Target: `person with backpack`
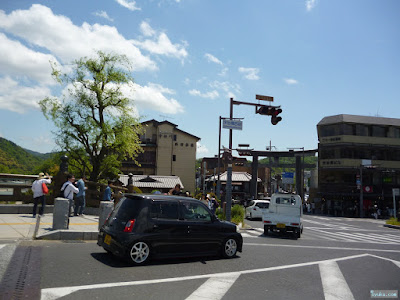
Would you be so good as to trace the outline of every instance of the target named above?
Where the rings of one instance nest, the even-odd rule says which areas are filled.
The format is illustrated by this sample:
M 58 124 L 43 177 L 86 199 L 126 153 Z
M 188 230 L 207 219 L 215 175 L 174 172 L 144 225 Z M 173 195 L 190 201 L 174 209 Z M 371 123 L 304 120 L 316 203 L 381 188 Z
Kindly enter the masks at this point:
M 38 179 L 33 182 L 32 187 L 34 201 L 33 212 L 33 218 L 37 217 L 36 216 L 37 208 L 39 201 L 41 204 L 41 206 L 39 210 L 39 216 L 43 216 L 45 205 L 45 194 L 43 188 L 45 187 L 42 185 L 50 184 L 51 180 L 48 174 L 46 172 L 46 175 L 42 172 L 38 174 Z
M 71 174 L 68 174 L 67 176 L 67 180 L 63 185 L 61 188 L 61 190 L 63 193 L 64 198 L 68 199 L 69 201 L 69 216 L 73 217 L 72 216 L 74 215 L 71 215 L 72 209 L 73 204 L 74 206 L 74 194 L 77 194 L 79 191 L 79 189 L 74 185 L 75 181 L 75 176 Z

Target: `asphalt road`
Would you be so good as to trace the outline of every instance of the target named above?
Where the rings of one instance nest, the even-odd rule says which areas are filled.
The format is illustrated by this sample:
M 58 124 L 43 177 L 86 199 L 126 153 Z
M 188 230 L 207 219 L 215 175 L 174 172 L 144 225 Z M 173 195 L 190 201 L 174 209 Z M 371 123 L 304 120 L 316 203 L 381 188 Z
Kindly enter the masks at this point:
M 30 295 L 43 299 L 114 299 L 267 299 L 333 299 L 329 296 L 337 296 L 343 299 L 371 299 L 371 291 L 384 290 L 400 290 L 400 230 L 384 228 L 381 221 L 338 218 L 328 218 L 316 216 L 305 216 L 303 236 L 297 240 L 290 237 L 272 236 L 263 236 L 261 220 L 247 221 L 254 229 L 244 232 L 244 251 L 233 259 L 203 258 L 155 261 L 145 266 L 133 267 L 107 253 L 94 242 L 66 242 L 24 241 L 18 245 L 17 249 L 30 249 L 30 260 L 34 259 L 40 273 L 40 285 L 36 290 L 32 287 Z

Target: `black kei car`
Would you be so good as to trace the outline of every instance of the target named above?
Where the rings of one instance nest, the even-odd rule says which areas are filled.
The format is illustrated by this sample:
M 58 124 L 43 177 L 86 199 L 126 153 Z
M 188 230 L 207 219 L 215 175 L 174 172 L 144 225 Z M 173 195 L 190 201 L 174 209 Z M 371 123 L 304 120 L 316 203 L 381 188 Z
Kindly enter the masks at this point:
M 102 247 L 108 252 L 128 259 L 134 264 L 138 265 L 146 263 L 151 258 L 210 256 L 221 255 L 227 259 L 236 256 L 237 251 L 242 252 L 243 239 L 235 224 L 220 220 L 201 202 L 196 199 L 178 196 L 126 194 L 119 202 L 99 231 L 97 244 Z

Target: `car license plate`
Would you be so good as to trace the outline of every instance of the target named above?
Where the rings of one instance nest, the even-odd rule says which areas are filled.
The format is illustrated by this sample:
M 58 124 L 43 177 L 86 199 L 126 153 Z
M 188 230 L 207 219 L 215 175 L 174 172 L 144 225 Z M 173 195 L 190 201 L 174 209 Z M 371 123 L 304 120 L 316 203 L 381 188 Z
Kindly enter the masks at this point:
M 112 244 L 111 243 L 111 236 L 107 234 L 106 234 L 104 239 L 104 243 L 108 245 Z
M 285 228 L 286 227 L 285 224 L 281 223 L 277 223 L 276 227 L 279 228 Z

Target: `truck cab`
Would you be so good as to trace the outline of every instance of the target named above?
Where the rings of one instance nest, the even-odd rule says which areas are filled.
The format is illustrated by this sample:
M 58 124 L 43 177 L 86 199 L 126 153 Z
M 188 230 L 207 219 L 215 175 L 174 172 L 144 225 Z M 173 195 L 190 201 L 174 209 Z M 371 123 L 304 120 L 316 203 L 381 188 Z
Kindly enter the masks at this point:
M 296 238 L 300 238 L 303 230 L 302 217 L 302 201 L 299 195 L 277 193 L 273 194 L 270 200 L 269 209 L 263 212 L 262 218 L 264 227 L 264 235 L 268 235 L 270 231 L 275 231 L 280 233 L 284 233 L 289 232 L 293 233 Z

